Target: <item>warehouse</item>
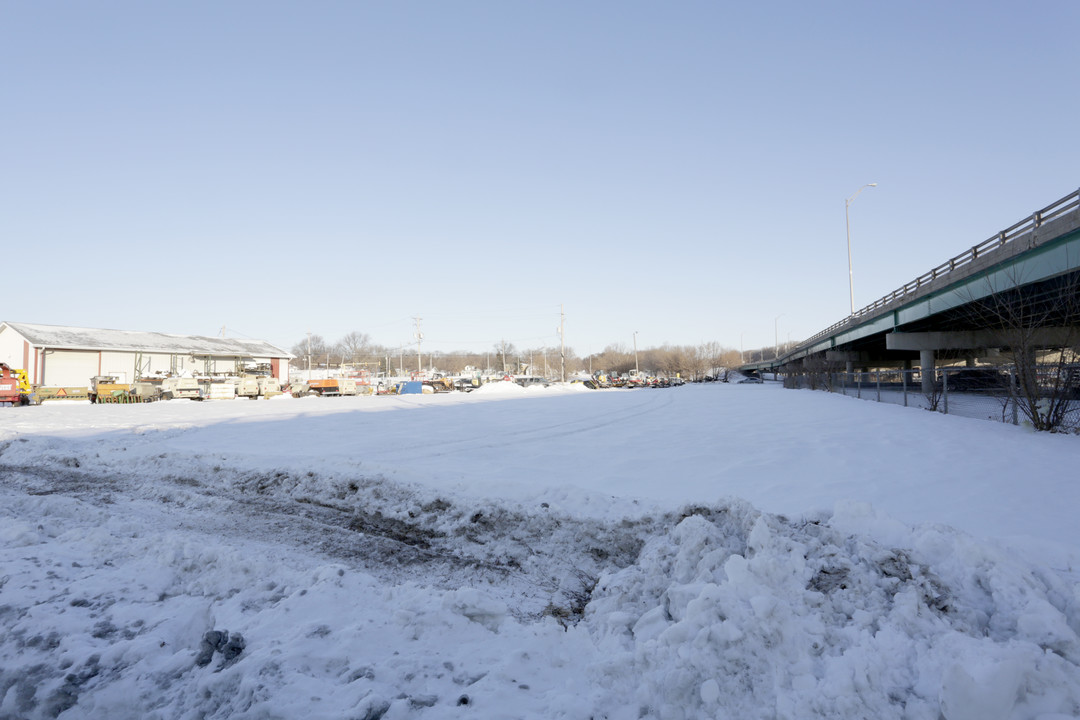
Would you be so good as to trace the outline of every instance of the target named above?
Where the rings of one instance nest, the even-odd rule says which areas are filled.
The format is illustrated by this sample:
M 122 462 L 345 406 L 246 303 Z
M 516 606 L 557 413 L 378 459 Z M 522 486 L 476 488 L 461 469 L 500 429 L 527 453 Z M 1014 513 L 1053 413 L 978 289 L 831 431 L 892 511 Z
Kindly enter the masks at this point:
M 26 369 L 31 383 L 36 386 L 87 386 L 91 377 L 104 375 L 115 376 L 118 382 L 131 382 L 143 378 L 170 374 L 209 377 L 238 374 L 254 368 L 268 369 L 281 383 L 287 382 L 288 362 L 292 355 L 264 341 L 244 339 L 173 335 L 164 333 L 85 328 L 10 322 L 2 322 L 0 326 L 0 361 L 13 367 Z

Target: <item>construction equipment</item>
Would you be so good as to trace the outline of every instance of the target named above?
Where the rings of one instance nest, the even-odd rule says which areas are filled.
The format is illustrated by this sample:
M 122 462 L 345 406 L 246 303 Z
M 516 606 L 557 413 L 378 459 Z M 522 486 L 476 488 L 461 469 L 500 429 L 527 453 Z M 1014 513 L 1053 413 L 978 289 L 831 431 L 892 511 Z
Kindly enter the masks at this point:
M 260 395 L 267 399 L 277 396 L 282 394 L 282 390 L 278 379 L 271 376 L 260 376 L 257 380 Z
M 261 377 L 253 375 L 242 375 L 238 380 L 236 384 L 236 397 L 241 397 L 255 399 L 260 395 L 260 383 Z
M 316 379 L 310 380 L 307 384 L 307 394 L 312 395 L 327 396 L 340 395 L 337 378 L 328 378 L 326 379 Z
M 151 402 L 160 399 L 161 393 L 159 385 L 155 383 L 144 381 L 138 381 L 132 384 L 129 394 L 133 398 L 135 402 Z
M 21 369 L 14 369 L 4 363 L 0 363 L 0 406 L 29 405 L 32 389 L 28 381 L 26 371 Z
M 85 401 L 89 399 L 89 388 L 86 386 L 37 386 L 33 390 L 31 397 L 31 404 L 38 404 L 48 401 L 58 400 L 67 401 Z
M 117 378 L 112 376 L 96 376 L 91 379 L 91 384 L 88 391 L 90 402 L 99 404 L 106 403 L 136 403 L 151 402 L 160 399 L 160 389 L 154 383 L 146 382 L 137 382 L 133 384 L 121 383 L 116 382 Z
M 454 389 L 454 382 L 452 378 L 446 377 L 442 377 L 429 380 L 424 380 L 423 384 L 429 393 L 435 393 L 448 392 Z
M 307 383 L 307 393 L 313 395 L 326 396 L 357 395 L 357 382 L 356 378 L 350 377 L 336 377 L 338 378 L 314 379 Z
M 185 398 L 195 400 L 202 400 L 203 396 L 201 388 L 197 379 L 189 377 L 169 377 L 162 380 L 161 385 L 161 399 Z
M 130 388 L 129 384 L 118 382 L 118 378 L 114 376 L 95 376 L 90 379 L 89 398 L 91 403 L 101 403 L 124 402 Z

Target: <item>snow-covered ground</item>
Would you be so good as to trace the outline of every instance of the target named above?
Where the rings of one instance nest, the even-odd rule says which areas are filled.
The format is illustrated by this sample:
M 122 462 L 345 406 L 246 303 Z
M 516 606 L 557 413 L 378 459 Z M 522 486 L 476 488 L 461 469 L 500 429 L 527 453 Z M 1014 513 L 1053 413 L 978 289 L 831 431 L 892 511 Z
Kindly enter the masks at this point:
M 929 720 L 1057 720 L 1080 717 L 1080 484 L 1076 480 L 1080 438 L 765 385 L 695 385 L 662 390 L 592 391 L 571 387 L 524 390 L 507 382 L 466 394 L 96 406 L 60 403 L 2 411 L 0 430 L 0 718 L 742 718 L 925 718 Z

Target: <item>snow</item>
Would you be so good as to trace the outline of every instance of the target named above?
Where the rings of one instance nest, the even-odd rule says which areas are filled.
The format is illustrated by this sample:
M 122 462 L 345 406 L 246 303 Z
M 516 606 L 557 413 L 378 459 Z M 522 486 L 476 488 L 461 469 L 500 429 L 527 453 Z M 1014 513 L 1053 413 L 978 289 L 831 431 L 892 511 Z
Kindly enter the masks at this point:
M 186 336 L 155 332 L 56 326 L 5 321 L 0 323 L 0 328 L 9 327 L 20 335 L 19 344 L 24 339 L 38 348 L 102 349 L 145 351 L 181 354 L 216 354 L 241 356 L 291 357 L 288 353 L 264 341 L 251 339 Z
M 585 391 L 579 386 L 529 387 L 497 382 L 472 393 L 101 405 L 62 402 L 4 411 L 0 424 L 0 718 L 765 718 L 887 718 L 1049 720 L 1080 717 L 1080 490 L 1074 476 L 1080 438 L 766 385 L 691 385 L 670 389 Z

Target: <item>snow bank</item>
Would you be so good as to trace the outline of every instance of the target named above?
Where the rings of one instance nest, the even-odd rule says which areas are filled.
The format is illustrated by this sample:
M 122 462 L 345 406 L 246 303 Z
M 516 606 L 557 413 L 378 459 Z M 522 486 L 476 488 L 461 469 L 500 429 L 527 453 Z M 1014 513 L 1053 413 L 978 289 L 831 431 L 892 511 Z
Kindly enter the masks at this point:
M 199 514 L 174 517 L 138 502 L 101 509 L 67 497 L 5 495 L 3 524 L 20 528 L 21 545 L 2 548 L 0 717 L 38 718 L 271 717 L 443 717 L 466 706 L 475 718 L 548 717 L 764 718 L 855 717 L 966 720 L 1074 717 L 1080 707 L 1080 598 L 1074 585 L 947 528 L 909 528 L 899 548 L 840 528 L 853 519 L 853 507 L 829 516 L 795 519 L 766 514 L 741 501 L 694 507 L 640 529 L 641 550 L 630 564 L 601 573 L 582 589 L 583 609 L 550 605 L 542 614 L 515 616 L 511 584 L 439 588 L 440 583 L 389 582 L 284 545 L 233 538 L 229 543 L 182 526 Z M 561 541 L 542 553 L 572 553 Z
M 635 566 L 601 577 L 586 616 L 599 637 L 641 677 L 634 693 L 643 716 L 677 719 L 707 717 L 770 718 L 837 717 L 983 719 L 1031 718 L 1046 713 L 1076 713 L 1080 705 L 1080 598 L 1076 586 L 1018 563 L 1016 558 L 975 545 L 969 538 L 946 528 L 909 530 L 898 548 L 838 530 L 829 517 L 797 521 L 757 513 L 751 508 L 735 504 L 725 508 L 699 509 L 666 534 L 650 539 Z
M 504 395 L 517 396 L 526 394 L 526 389 L 513 381 L 505 381 L 489 382 L 485 383 L 470 393 L 480 396 L 499 395 Z

